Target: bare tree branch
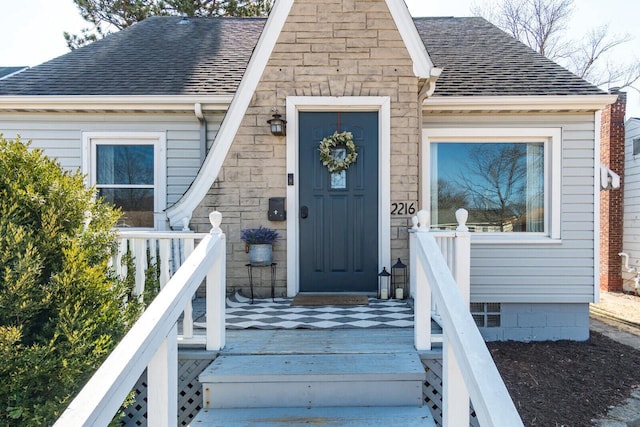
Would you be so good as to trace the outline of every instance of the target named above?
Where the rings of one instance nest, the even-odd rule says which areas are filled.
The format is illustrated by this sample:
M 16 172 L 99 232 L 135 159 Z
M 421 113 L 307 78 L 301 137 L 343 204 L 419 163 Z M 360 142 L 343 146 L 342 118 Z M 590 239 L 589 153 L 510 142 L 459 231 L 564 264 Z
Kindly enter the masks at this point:
M 590 30 L 579 46 L 571 57 L 570 69 L 577 75 L 582 78 L 589 80 L 597 84 L 598 79 L 595 75 L 598 73 L 597 66 L 605 55 L 617 47 L 628 42 L 632 39 L 629 35 L 616 36 L 610 34 L 608 25 L 604 25 Z
M 567 35 L 567 28 L 573 13 L 574 0 L 500 0 L 490 3 L 486 0 L 482 6 L 474 4 L 471 9 L 472 13 L 480 15 L 541 54 L 559 63 L 580 77 L 598 86 L 625 88 L 631 87 L 640 80 L 640 61 L 635 57 L 632 62 L 624 63 L 613 59 L 613 55 L 633 39 L 628 35 L 616 35 L 611 33 L 607 25 L 591 29 L 580 41 L 573 41 Z
M 567 28 L 573 9 L 573 0 L 502 0 L 493 7 L 486 4 L 482 6 L 475 4 L 471 8 L 472 13 L 480 15 L 493 22 L 505 31 L 538 52 L 552 59 L 566 56 L 567 43 L 563 42 L 562 35 Z

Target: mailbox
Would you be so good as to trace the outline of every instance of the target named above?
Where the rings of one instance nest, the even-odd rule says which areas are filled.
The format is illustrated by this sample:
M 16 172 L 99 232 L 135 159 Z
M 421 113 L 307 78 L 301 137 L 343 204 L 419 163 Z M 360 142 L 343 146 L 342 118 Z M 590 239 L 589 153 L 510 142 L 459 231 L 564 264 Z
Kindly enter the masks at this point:
M 271 221 L 286 221 L 285 201 L 285 197 L 274 197 L 269 199 L 269 204 L 268 219 Z

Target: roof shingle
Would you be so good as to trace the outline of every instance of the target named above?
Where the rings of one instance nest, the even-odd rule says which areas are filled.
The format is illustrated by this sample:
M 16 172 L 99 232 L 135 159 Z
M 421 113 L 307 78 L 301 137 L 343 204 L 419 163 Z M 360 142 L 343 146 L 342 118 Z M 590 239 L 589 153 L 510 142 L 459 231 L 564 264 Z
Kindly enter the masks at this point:
M 28 70 L 14 77 L 0 82 L 0 94 L 5 95 L 184 95 L 207 94 L 233 94 L 241 79 L 249 59 L 264 25 L 265 19 L 241 18 L 192 18 L 184 22 L 181 17 L 151 17 L 117 33 Z
M 598 95 L 604 92 L 523 44 L 484 19 L 477 17 L 463 18 L 443 17 L 414 19 L 419 34 L 435 66 L 445 69 L 437 82 L 435 96 L 507 96 L 530 95 Z
M 179 17 L 152 17 L 89 45 L 0 81 L 0 95 L 230 95 L 236 90 L 265 23 L 265 18 L 190 18 L 186 23 Z M 437 83 L 436 96 L 550 95 L 601 95 L 602 91 L 528 48 L 482 18 L 414 18 L 418 31 L 434 64 L 445 69 Z

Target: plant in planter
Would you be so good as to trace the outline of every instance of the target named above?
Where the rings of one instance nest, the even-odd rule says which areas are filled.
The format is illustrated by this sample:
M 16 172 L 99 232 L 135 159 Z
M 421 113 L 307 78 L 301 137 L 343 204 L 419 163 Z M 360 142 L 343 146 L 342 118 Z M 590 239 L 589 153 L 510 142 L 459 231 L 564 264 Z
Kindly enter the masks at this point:
M 241 240 L 248 246 L 249 260 L 251 265 L 257 266 L 272 265 L 272 244 L 281 237 L 276 230 L 260 226 L 258 229 L 243 229 L 241 233 Z

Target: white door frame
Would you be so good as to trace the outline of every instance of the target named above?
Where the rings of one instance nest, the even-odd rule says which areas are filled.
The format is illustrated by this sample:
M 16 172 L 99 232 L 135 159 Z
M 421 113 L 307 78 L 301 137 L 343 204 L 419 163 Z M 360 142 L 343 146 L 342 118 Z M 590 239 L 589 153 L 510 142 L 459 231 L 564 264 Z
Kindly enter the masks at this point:
M 293 174 L 293 185 L 287 185 L 287 229 L 286 233 L 287 243 L 287 296 L 292 297 L 299 293 L 300 283 L 300 266 L 299 259 L 300 255 L 299 238 L 299 149 L 299 130 L 298 113 L 302 111 L 334 111 L 338 112 L 355 111 L 378 111 L 379 143 L 378 196 L 378 269 L 385 267 L 390 271 L 391 250 L 390 191 L 390 97 L 329 97 L 291 96 L 286 99 L 287 134 L 286 139 L 286 162 L 287 174 Z

